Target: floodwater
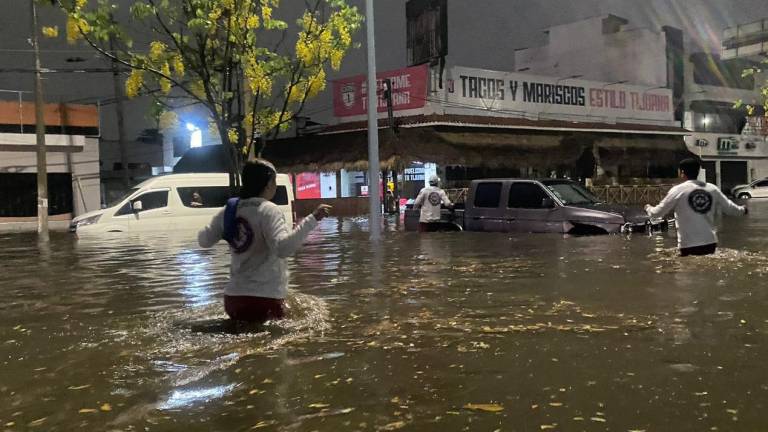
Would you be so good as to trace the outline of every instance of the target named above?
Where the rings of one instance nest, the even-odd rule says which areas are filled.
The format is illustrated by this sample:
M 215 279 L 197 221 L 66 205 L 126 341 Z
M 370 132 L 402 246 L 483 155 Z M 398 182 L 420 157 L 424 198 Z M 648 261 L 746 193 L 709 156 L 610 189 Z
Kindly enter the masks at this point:
M 235 328 L 225 321 L 220 299 L 229 259 L 224 244 L 212 250 L 199 250 L 192 234 L 85 240 L 58 233 L 48 248 L 39 248 L 33 235 L 0 236 L 0 430 L 244 431 L 249 430 L 342 431 L 496 431 L 599 431 L 768 430 L 768 204 L 752 203 L 749 218 L 725 218 L 718 255 L 683 259 L 676 257 L 674 235 L 578 237 L 460 233 L 419 235 L 397 231 L 393 220 L 379 248 L 368 245 L 365 219 L 325 220 L 292 262 L 291 319 L 261 328 Z

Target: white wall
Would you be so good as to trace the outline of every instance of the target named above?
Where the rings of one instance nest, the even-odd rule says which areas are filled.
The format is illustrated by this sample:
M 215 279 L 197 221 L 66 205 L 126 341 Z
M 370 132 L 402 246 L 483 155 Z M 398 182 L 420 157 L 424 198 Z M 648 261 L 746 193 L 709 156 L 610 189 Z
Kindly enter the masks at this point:
M 78 136 L 46 135 L 46 143 L 56 144 L 65 141 L 77 142 L 82 145 L 72 145 L 74 151 L 65 152 L 52 150 L 47 153 L 47 168 L 49 173 L 72 173 L 73 207 L 75 216 L 89 211 L 98 210 L 100 206 L 99 144 L 97 139 Z M 31 173 L 37 173 L 34 134 L 0 134 L 0 145 L 5 144 L 19 145 L 21 141 L 30 146 L 28 151 L 0 151 L 0 172 Z
M 549 41 L 545 46 L 520 50 L 515 53 L 515 68 L 519 71 L 527 68 L 526 73 L 545 75 L 563 78 L 574 75 L 581 75 L 583 79 L 607 82 L 626 81 L 632 84 L 645 85 L 649 87 L 665 86 L 667 82 L 666 37 L 663 32 L 646 29 L 637 29 L 623 30 L 616 33 L 603 34 L 603 17 L 596 17 L 586 20 L 553 27 L 549 29 Z

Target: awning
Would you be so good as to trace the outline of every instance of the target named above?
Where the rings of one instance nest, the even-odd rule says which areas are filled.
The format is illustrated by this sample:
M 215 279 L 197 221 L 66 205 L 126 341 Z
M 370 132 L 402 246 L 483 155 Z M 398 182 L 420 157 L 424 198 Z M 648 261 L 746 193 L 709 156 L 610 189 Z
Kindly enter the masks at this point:
M 678 127 L 664 126 L 632 125 L 625 130 L 617 129 L 617 125 L 558 122 L 536 122 L 537 128 L 530 127 L 529 120 L 504 118 L 441 116 L 419 116 L 401 119 L 397 134 L 390 129 L 379 129 L 381 169 L 400 169 L 414 161 L 434 162 L 443 165 L 457 165 L 494 168 L 529 166 L 546 168 L 574 163 L 585 151 L 596 145 L 610 157 L 632 149 L 632 157 L 646 154 L 671 160 L 688 153 L 683 138 L 689 131 Z M 367 170 L 367 130 L 354 124 L 332 126 L 321 134 L 273 141 L 269 143 L 263 154 L 284 172 L 355 170 Z

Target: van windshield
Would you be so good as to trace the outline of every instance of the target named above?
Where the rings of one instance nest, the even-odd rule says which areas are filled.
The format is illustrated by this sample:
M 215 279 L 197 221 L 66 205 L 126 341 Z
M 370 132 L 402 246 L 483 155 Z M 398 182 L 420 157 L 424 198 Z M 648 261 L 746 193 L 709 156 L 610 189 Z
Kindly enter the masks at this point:
M 138 191 L 139 189 L 138 187 L 134 187 L 129 190 L 118 198 L 112 200 L 108 203 L 107 208 L 109 208 L 117 205 Z
M 554 184 L 548 184 L 547 187 L 566 205 L 574 205 L 597 204 L 599 203 L 598 199 L 587 190 L 580 185 L 572 183 L 556 183 Z

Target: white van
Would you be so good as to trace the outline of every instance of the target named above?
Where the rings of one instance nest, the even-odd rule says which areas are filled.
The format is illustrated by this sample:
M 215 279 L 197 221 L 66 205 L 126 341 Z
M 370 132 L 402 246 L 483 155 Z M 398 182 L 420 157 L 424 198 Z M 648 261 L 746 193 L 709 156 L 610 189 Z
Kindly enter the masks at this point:
M 173 174 L 154 177 L 143 182 L 132 189 L 112 206 L 101 210 L 90 212 L 74 218 L 70 226 L 70 231 L 79 234 L 97 234 L 111 232 L 152 232 L 178 230 L 198 230 L 207 225 L 215 214 L 224 206 L 230 196 L 229 177 L 227 173 L 195 173 L 193 174 Z M 273 201 L 281 210 L 289 227 L 294 225 L 293 205 L 294 198 L 289 176 L 285 174 L 277 174 L 277 191 Z

